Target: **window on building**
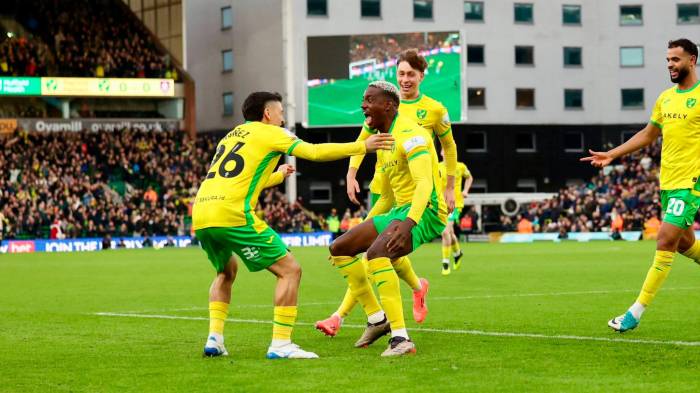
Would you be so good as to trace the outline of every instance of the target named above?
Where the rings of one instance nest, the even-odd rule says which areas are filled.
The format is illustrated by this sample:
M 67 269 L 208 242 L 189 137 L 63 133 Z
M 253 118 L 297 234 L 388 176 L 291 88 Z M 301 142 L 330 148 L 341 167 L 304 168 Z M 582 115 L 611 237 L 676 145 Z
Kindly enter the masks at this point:
M 221 29 L 223 30 L 230 29 L 232 26 L 232 9 L 230 6 L 226 6 L 221 8 Z
M 622 107 L 624 110 L 629 108 L 634 109 L 639 109 L 644 107 L 644 89 L 640 88 L 635 88 L 633 89 L 621 89 Z
M 516 109 L 531 109 L 535 108 L 535 90 L 530 88 L 517 88 L 516 91 Z
M 644 67 L 644 47 L 620 47 L 620 67 Z
M 414 0 L 413 3 L 414 19 L 433 19 L 433 0 Z
M 468 88 L 468 104 L 469 108 L 484 108 L 486 105 L 485 88 Z
M 225 92 L 227 93 L 223 93 L 223 115 L 225 116 L 229 116 L 233 115 L 233 93 L 229 92 Z
M 232 50 L 228 49 L 230 50 L 225 50 L 221 52 L 222 54 L 222 71 L 224 72 L 228 72 L 232 71 L 233 67 L 233 59 Z
M 527 179 L 518 179 L 516 185 L 517 192 L 524 192 L 528 193 L 537 192 L 537 183 L 535 179 L 529 178 Z
M 535 134 L 531 132 L 520 132 L 516 134 L 516 138 L 515 142 L 516 152 L 526 153 L 531 152 L 536 152 Z
M 327 0 L 307 0 L 307 16 L 328 16 L 327 5 Z
M 464 1 L 464 21 L 484 21 L 484 2 L 480 1 Z
M 581 25 L 581 5 L 562 5 L 562 23 L 565 25 Z
M 467 45 L 467 62 L 470 64 L 484 64 L 485 62 L 484 45 Z
M 515 65 L 534 65 L 534 46 L 515 46 Z
M 620 8 L 620 25 L 626 25 L 624 26 L 633 25 L 643 25 L 642 5 L 621 5 Z
M 534 6 L 530 3 L 514 3 L 514 22 L 519 23 L 525 23 L 532 24 L 534 16 L 533 15 L 533 10 Z
M 381 0 L 361 0 L 361 17 L 381 17 Z
M 565 152 L 576 153 L 583 152 L 584 144 L 584 136 L 582 132 L 564 132 L 564 148 Z
M 700 3 L 693 3 L 689 4 L 677 4 L 677 24 L 700 24 Z
M 583 109 L 583 89 L 564 89 L 564 97 L 565 109 Z
M 315 204 L 323 204 L 332 202 L 332 187 L 330 182 L 324 181 L 313 181 L 310 185 L 310 203 Z
M 466 134 L 466 145 L 465 147 L 467 152 L 475 152 L 473 153 L 486 152 L 487 150 L 487 137 L 485 132 L 481 131 L 473 131 Z
M 578 67 L 582 66 L 582 47 L 564 47 L 563 50 L 564 62 L 564 66 L 569 67 Z

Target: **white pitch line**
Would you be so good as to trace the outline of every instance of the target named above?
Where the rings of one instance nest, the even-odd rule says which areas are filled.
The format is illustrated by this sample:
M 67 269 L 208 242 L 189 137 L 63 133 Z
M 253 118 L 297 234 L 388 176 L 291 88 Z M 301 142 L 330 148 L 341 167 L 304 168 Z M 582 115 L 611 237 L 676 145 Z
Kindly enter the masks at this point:
M 485 295 L 455 296 L 451 297 L 427 297 L 428 302 L 437 301 L 449 301 L 460 300 L 483 299 L 508 298 L 535 297 L 558 296 L 593 295 L 598 294 L 631 293 L 638 292 L 638 289 L 624 289 L 622 290 L 604 290 L 582 291 L 556 292 L 534 293 L 520 293 Z M 121 311 L 127 313 L 164 312 L 195 311 L 209 310 L 207 307 L 195 306 L 190 307 L 142 310 Z M 264 308 L 271 307 L 273 304 L 234 304 L 229 307 L 236 308 Z M 339 304 L 339 301 L 328 301 L 324 302 L 300 303 L 299 307 L 335 305 Z M 673 288 L 663 288 L 663 291 L 672 291 L 699 290 L 700 287 L 677 287 Z M 412 303 L 412 299 L 404 299 L 404 303 Z
M 696 347 L 700 347 L 700 341 L 658 340 L 612 338 L 587 336 L 565 335 L 550 335 L 534 333 L 500 332 L 496 332 L 477 330 L 449 329 L 419 328 L 410 328 L 411 331 L 452 334 L 499 337 L 530 338 L 538 339 L 559 340 L 589 341 L 623 343 L 678 346 Z M 198 321 L 208 321 L 210 318 L 202 317 L 190 317 L 167 315 L 158 315 L 138 314 L 103 312 L 93 313 L 97 316 L 138 318 L 151 319 L 183 320 Z M 240 323 L 263 324 L 271 324 L 272 322 L 268 320 L 244 319 L 226 319 L 226 321 Z M 342 326 L 346 328 L 360 328 L 364 329 L 367 326 L 348 324 Z M 315 324 L 303 322 L 296 322 L 296 325 L 308 326 L 312 326 Z

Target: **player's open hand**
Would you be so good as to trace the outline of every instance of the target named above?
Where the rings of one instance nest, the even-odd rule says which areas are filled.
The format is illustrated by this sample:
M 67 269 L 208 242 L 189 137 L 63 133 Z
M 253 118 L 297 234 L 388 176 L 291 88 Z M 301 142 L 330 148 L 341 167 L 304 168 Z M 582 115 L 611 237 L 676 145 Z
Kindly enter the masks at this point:
M 346 189 L 349 200 L 356 205 L 360 205 L 359 201 L 356 194 L 360 192 L 359 184 L 355 178 L 356 177 L 346 176 Z
M 595 167 L 601 168 L 606 166 L 610 164 L 615 158 L 608 152 L 597 152 L 589 149 L 590 156 L 581 158 L 580 161 L 589 162 Z
M 394 138 L 390 134 L 384 133 L 379 133 L 369 137 L 365 141 L 366 150 L 369 154 L 378 150 L 390 150 L 394 143 Z
M 412 219 L 408 218 L 398 224 L 393 232 L 389 236 L 390 238 L 386 245 L 389 254 L 403 254 L 402 249 L 407 255 L 412 248 L 412 237 L 411 230 L 416 224 Z
M 284 176 L 286 178 L 290 176 L 296 172 L 295 167 L 291 165 L 287 164 L 283 164 L 278 167 L 278 171 L 282 173 Z

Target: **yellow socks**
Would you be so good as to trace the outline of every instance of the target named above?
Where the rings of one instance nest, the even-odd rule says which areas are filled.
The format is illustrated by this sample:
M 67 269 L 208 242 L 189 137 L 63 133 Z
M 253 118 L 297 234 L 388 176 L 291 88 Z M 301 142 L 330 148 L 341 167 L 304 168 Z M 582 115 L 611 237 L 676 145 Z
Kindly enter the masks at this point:
M 393 337 L 399 335 L 408 338 L 405 327 L 399 281 L 398 277 L 392 266 L 390 259 L 385 257 L 376 258 L 369 261 L 369 270 L 379 292 L 382 306 L 390 323 Z
M 638 297 L 637 302 L 641 303 L 642 305 L 647 306 L 651 303 L 659 289 L 670 272 L 674 254 L 674 252 L 657 250 L 654 258 L 654 262 L 648 272 L 641 291 Z
M 458 240 L 453 236 L 453 242 L 451 246 L 452 255 L 455 256 L 459 255 L 459 254 L 461 251 L 460 245 Z
M 272 341 L 274 345 L 282 345 L 291 341 L 291 336 L 297 315 L 297 306 L 274 306 L 273 328 Z
M 225 319 L 227 318 L 229 305 L 228 303 L 221 302 L 217 301 L 209 302 L 209 310 L 210 322 L 209 327 L 210 335 L 214 334 L 223 337 Z
M 340 256 L 331 256 L 331 261 L 336 267 L 347 281 L 350 292 L 354 299 L 361 304 L 365 312 L 368 317 L 383 311 L 372 289 L 367 277 L 367 271 L 360 257 Z
M 686 251 L 681 254 L 695 261 L 695 262 L 700 264 L 700 241 L 696 240 L 692 246 Z
M 415 291 L 419 291 L 421 287 L 420 281 L 413 268 L 410 259 L 406 256 L 390 261 L 394 269 L 399 278 L 405 282 Z
M 355 299 L 350 288 L 348 288 L 341 303 L 341 304 L 336 312 L 341 318 L 345 318 L 352 310 L 357 303 L 356 297 Z

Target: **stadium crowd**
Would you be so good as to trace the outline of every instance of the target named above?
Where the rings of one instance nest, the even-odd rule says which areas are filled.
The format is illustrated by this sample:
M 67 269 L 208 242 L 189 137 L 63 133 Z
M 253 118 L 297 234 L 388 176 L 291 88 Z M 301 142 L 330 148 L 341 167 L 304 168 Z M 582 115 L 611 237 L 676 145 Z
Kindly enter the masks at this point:
M 54 238 L 143 236 L 164 235 L 190 235 L 191 202 L 207 169 L 218 139 L 216 135 L 201 135 L 195 143 L 182 132 L 144 132 L 125 129 L 115 133 L 69 132 L 42 133 L 18 131 L 0 140 L 0 213 L 0 238 Z M 335 226 L 335 220 L 312 212 L 304 207 L 301 199 L 290 205 L 285 196 L 277 187 L 262 192 L 257 214 L 279 232 L 308 232 L 320 230 L 345 231 L 360 222 L 367 212 L 364 208 L 352 213 L 348 210 Z
M 563 236 L 569 232 L 581 232 L 642 230 L 659 225 L 660 209 L 658 177 L 661 145 L 655 144 L 638 152 L 623 158 L 612 165 L 603 169 L 589 181 L 578 185 L 571 185 L 560 190 L 554 198 L 540 203 L 533 203 L 524 207 L 516 217 L 501 216 L 501 223 L 504 231 L 533 232 L 559 232 Z
M 42 133 L 17 131 L 3 140 L 0 155 L 0 211 L 4 217 L 3 232 L 5 238 L 87 237 L 147 235 L 161 234 L 182 235 L 186 232 L 185 221 L 189 214 L 191 200 L 208 165 L 208 159 L 217 141 L 210 137 L 202 137 L 195 143 L 182 133 L 123 130 L 115 133 Z
M 0 46 L 0 75 L 32 76 L 115 77 L 161 77 L 178 79 L 178 72 L 167 55 L 163 55 L 155 46 L 147 31 L 137 24 L 134 18 L 128 14 L 124 6 L 113 0 L 90 1 L 86 0 L 64 1 L 15 0 L 4 2 L 0 7 L 0 14 L 10 15 L 23 25 L 29 35 L 3 34 Z
M 0 230 L 3 238 L 57 238 L 154 235 L 190 235 L 191 204 L 218 140 L 217 135 L 200 135 L 196 143 L 181 132 L 145 132 L 126 129 L 111 133 L 72 132 L 60 133 L 43 133 L 18 131 L 0 140 Z M 500 216 L 501 230 L 524 232 L 558 232 L 563 236 L 569 232 L 641 230 L 660 225 L 658 178 L 660 147 L 657 143 L 602 170 L 588 182 L 563 188 L 550 200 L 525 206 L 516 217 Z M 270 188 L 261 194 L 257 214 L 278 232 L 307 232 L 327 230 L 339 235 L 360 223 L 368 212 L 364 207 L 356 211 L 347 210 L 340 214 L 334 209 L 327 215 L 318 214 L 305 207 L 302 198 L 290 204 L 279 188 Z

